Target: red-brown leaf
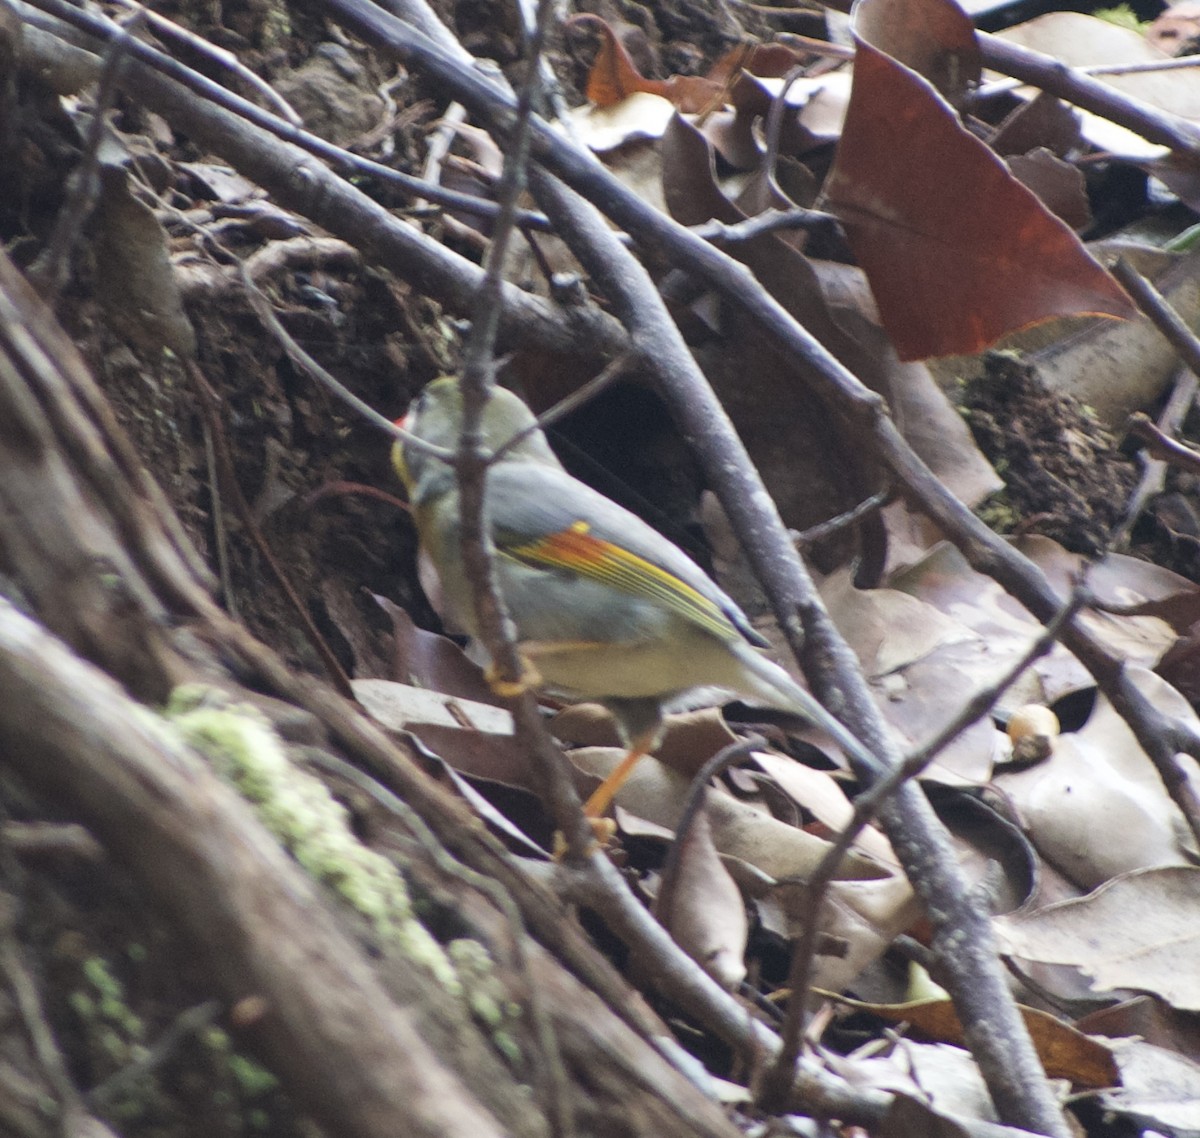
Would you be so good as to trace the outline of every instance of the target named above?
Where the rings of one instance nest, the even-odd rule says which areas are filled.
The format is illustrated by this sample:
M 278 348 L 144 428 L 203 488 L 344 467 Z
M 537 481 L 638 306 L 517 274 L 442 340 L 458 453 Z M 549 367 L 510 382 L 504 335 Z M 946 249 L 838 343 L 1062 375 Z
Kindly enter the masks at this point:
M 963 128 L 953 110 L 922 77 L 859 38 L 852 97 L 837 157 L 825 187 L 829 208 L 843 220 L 854 253 L 869 279 L 885 326 L 902 360 L 978 351 L 1008 332 L 1055 316 L 1076 313 L 1126 317 L 1134 313 L 1130 301 L 1111 276 L 1089 255 L 1074 234 L 1013 177 L 996 155 Z

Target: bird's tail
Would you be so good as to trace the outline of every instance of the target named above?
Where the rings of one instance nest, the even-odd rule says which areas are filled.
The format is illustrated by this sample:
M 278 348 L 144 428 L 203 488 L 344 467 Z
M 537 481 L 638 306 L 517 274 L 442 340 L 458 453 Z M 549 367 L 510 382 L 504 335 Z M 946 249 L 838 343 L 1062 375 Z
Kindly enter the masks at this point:
M 739 646 L 736 654 L 743 665 L 744 683 L 738 686 L 739 692 L 774 708 L 798 714 L 828 734 L 857 763 L 876 773 L 882 773 L 887 766 L 807 691 L 801 687 L 779 666 L 747 645 Z

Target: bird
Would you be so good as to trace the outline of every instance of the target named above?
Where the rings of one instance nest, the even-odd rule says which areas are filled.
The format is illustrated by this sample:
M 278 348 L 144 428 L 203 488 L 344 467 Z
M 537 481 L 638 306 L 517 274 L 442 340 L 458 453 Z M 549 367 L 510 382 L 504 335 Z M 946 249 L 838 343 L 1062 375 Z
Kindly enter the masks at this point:
M 601 818 L 641 757 L 654 751 L 663 734 L 664 709 L 697 688 L 721 688 L 756 703 L 801 716 L 829 734 L 844 751 L 874 770 L 881 764 L 864 745 L 762 650 L 767 644 L 740 609 L 687 554 L 643 520 L 565 471 L 530 408 L 514 392 L 492 385 L 481 414 L 482 443 L 497 459 L 487 467 L 485 498 L 498 587 L 516 630 L 519 653 L 543 686 L 571 700 L 601 703 L 613 716 L 627 754 L 583 805 L 588 818 Z M 473 590 L 462 557 L 458 475 L 453 463 L 399 435 L 391 449 L 393 467 L 406 487 L 422 550 L 437 571 L 444 604 L 455 625 L 477 637 Z M 396 425 L 414 439 L 453 452 L 458 448 L 463 419 L 463 399 L 458 379 L 446 375 L 425 386 Z

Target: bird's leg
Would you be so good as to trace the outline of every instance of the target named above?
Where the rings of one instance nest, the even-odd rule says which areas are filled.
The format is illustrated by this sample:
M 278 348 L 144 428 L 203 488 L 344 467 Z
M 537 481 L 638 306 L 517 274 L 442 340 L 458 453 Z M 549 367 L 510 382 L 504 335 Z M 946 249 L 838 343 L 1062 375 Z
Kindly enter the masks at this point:
M 650 751 L 650 745 L 634 745 L 585 802 L 583 806 L 583 814 L 594 822 L 599 821 L 608 810 L 615 796 L 631 775 L 638 761 Z
M 649 746 L 632 748 L 589 797 L 583 805 L 583 812 L 588 821 L 595 839 L 600 847 L 607 846 L 615 834 L 617 824 L 611 819 L 603 816 L 611 805 L 616 794 L 631 775 L 639 759 L 648 753 Z M 564 835 L 559 831 L 554 834 L 553 848 L 555 861 L 562 860 L 567 848 Z
M 661 699 L 656 697 L 636 698 L 609 698 L 604 699 L 604 704 L 614 717 L 628 749 L 626 754 L 583 805 L 583 813 L 588 820 L 597 842 L 605 846 L 616 831 L 614 823 L 603 816 L 609 809 L 616 795 L 631 775 L 639 759 L 653 751 L 660 740 L 662 731 Z M 561 858 L 566 848 L 561 834 L 556 834 L 554 847 L 556 859 Z

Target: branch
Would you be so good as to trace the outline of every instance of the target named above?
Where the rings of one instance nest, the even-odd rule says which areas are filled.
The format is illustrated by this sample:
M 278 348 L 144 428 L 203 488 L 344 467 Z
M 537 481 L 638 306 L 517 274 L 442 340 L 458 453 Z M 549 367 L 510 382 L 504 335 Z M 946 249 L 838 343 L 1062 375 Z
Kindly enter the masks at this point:
M 251 1032 L 299 1100 L 331 1131 L 367 1138 L 390 1138 L 399 1132 L 462 1138 L 500 1137 L 504 1130 L 426 1047 L 406 1011 L 396 1006 L 305 875 L 256 821 L 248 808 L 173 732 L 108 678 L 0 599 L 0 683 L 7 694 L 0 711 L 0 736 L 7 765 L 86 819 L 108 849 L 136 870 L 159 904 L 188 929 L 230 1005 L 252 992 L 269 1008 Z

